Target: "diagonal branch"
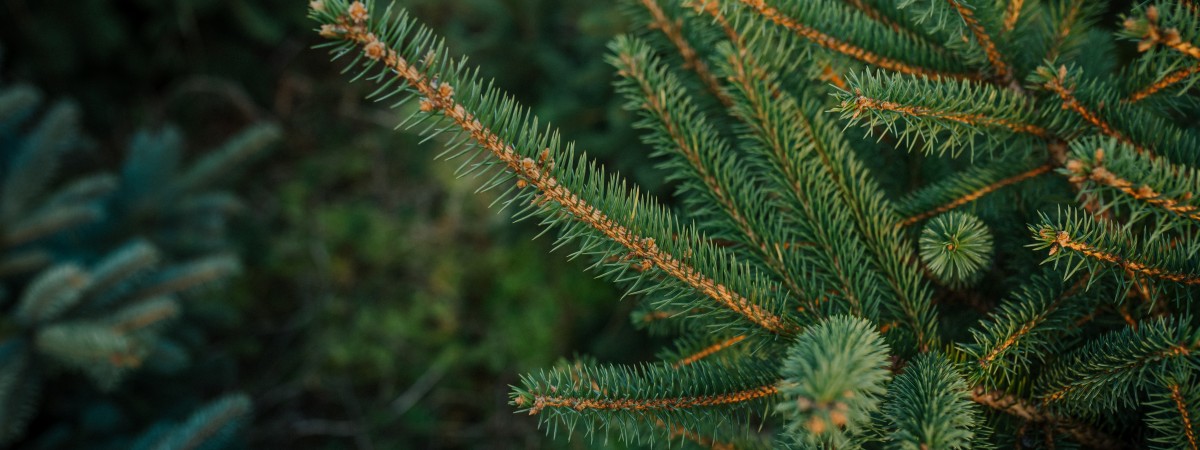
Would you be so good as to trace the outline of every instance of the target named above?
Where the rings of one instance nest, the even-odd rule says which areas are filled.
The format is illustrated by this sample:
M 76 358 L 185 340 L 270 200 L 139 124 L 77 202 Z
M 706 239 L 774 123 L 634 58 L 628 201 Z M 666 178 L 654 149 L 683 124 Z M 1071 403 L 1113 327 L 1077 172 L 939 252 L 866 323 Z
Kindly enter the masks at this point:
M 1004 32 L 1011 32 L 1015 27 L 1019 19 L 1022 8 L 1024 4 L 1024 0 L 1009 0 L 1004 14 L 1003 25 Z
M 733 184 L 726 174 L 718 172 L 702 154 L 705 141 L 694 134 L 685 132 L 690 116 L 684 111 L 672 111 L 653 81 L 647 75 L 646 61 L 623 50 L 617 57 L 619 74 L 636 83 L 644 100 L 640 106 L 654 117 L 662 131 L 674 146 L 673 150 L 680 154 L 719 205 L 725 216 L 742 236 L 744 242 L 756 256 L 760 257 L 795 295 L 804 295 L 804 291 L 796 281 L 797 276 L 789 271 L 781 250 L 789 246 L 789 242 L 779 242 L 771 237 L 755 231 L 755 225 L 762 225 L 760 221 L 745 215 L 746 205 L 737 199 L 726 186 Z M 720 145 L 712 145 L 716 148 L 725 148 Z
M 1185 436 L 1192 450 L 1197 450 L 1198 446 L 1197 439 L 1186 403 L 1182 395 L 1178 384 L 1172 384 L 1168 387 L 1171 393 L 1171 398 L 1180 416 Z
M 420 110 L 426 113 L 440 113 L 451 119 L 454 125 L 467 133 L 471 139 L 498 159 L 511 172 L 517 175 L 523 183 L 538 190 L 545 200 L 559 204 L 566 212 L 626 249 L 635 257 L 643 260 L 766 330 L 778 334 L 791 334 L 796 327 L 738 293 L 708 277 L 695 268 L 659 248 L 653 239 L 640 236 L 562 185 L 543 165 L 527 157 L 523 157 L 507 142 L 480 122 L 474 112 L 468 110 L 454 98 L 455 89 L 449 82 L 432 79 L 417 65 L 410 62 L 394 49 L 390 48 L 371 31 L 367 24 L 370 14 L 361 2 L 355 1 L 350 7 L 348 15 L 340 18 L 338 24 L 329 24 L 322 27 L 321 34 L 327 38 L 348 40 L 361 46 L 362 54 L 372 60 L 383 63 L 421 97 Z
M 946 73 L 910 64 L 878 54 L 827 34 L 784 15 L 774 7 L 770 6 L 763 0 L 738 0 L 742 3 L 752 8 L 765 18 L 779 25 L 824 48 L 865 63 L 891 71 L 934 78 L 973 79 L 974 75 L 950 73 Z
M 1060 66 L 1057 75 L 1049 78 L 1044 86 L 1059 96 L 1064 108 L 1074 112 L 1105 135 L 1134 147 L 1137 152 L 1153 156 L 1145 147 L 1139 145 L 1099 116 L 1097 112 L 1090 110 L 1075 97 L 1073 87 L 1065 86 L 1066 66 Z
M 1192 193 L 1184 193 L 1184 199 L 1171 198 L 1163 195 L 1148 185 L 1135 186 L 1132 182 L 1117 175 L 1102 166 L 1098 166 L 1089 170 L 1084 162 L 1075 158 L 1067 162 L 1066 168 L 1074 174 L 1072 181 L 1090 180 L 1102 185 L 1113 188 L 1134 199 L 1164 210 L 1170 213 L 1186 219 L 1200 222 L 1200 208 L 1187 204 L 1186 199 L 1191 199 Z
M 674 363 L 673 367 L 677 368 L 695 363 L 716 353 L 737 344 L 745 339 L 746 335 L 738 335 L 733 337 L 711 345 L 704 348 Z
M 1200 49 L 1191 43 L 1181 39 L 1179 32 L 1176 28 L 1164 29 L 1157 25 L 1159 14 L 1156 6 L 1152 6 L 1146 9 L 1145 23 L 1132 18 L 1126 20 L 1124 25 L 1127 30 L 1134 31 L 1141 29 L 1142 40 L 1138 45 L 1139 52 L 1145 52 L 1157 45 L 1163 45 L 1195 60 L 1200 60 Z M 1139 90 L 1130 96 L 1126 101 L 1130 103 L 1135 103 L 1183 81 L 1200 72 L 1200 62 L 1173 71 L 1162 78 Z
M 1052 236 L 1053 244 L 1050 250 L 1052 255 L 1062 249 L 1076 252 L 1087 258 L 1119 266 L 1126 270 L 1140 275 L 1169 281 L 1187 285 L 1195 285 L 1200 284 L 1200 276 L 1179 273 L 1160 268 L 1104 251 L 1084 242 L 1072 240 L 1068 232 L 1062 230 L 1056 231 L 1046 229 L 1041 231 L 1042 236 Z
M 1151 6 L 1146 9 L 1144 27 L 1142 31 L 1142 40 L 1137 47 L 1139 51 L 1146 51 L 1156 45 L 1163 45 L 1191 58 L 1200 59 L 1200 48 L 1190 42 L 1183 40 L 1178 29 L 1174 28 L 1163 29 L 1158 24 L 1159 13 L 1156 6 Z M 1124 26 L 1129 30 L 1135 30 L 1141 27 L 1143 22 L 1130 18 L 1125 21 Z
M 1200 63 L 1176 70 L 1161 79 L 1133 93 L 1126 101 L 1129 103 L 1136 103 L 1159 92 L 1177 84 L 1195 75 L 1200 72 Z
M 1007 81 L 1011 81 L 1012 73 L 1011 69 L 998 50 L 995 43 L 984 28 L 982 24 L 975 15 L 974 11 L 957 0 L 946 0 L 958 13 L 964 21 L 974 36 L 976 41 L 983 49 L 989 61 L 996 71 L 997 76 Z
M 1052 134 L 1042 127 L 978 113 L 964 113 L 949 111 L 941 111 L 927 107 L 908 105 L 866 97 L 860 94 L 855 97 L 856 114 L 864 109 L 896 112 L 916 117 L 925 117 L 948 120 L 971 126 L 1002 127 L 1014 132 L 1031 134 L 1041 138 L 1047 138 Z
M 1049 305 L 1008 335 L 1003 342 L 993 348 L 977 361 L 982 368 L 988 368 L 991 364 L 1028 335 L 1049 318 L 1062 305 L 1065 300 L 1074 296 L 1086 285 L 1091 276 L 1083 276 L 1068 289 L 1060 294 Z
M 979 199 L 1001 188 L 1030 179 L 1049 172 L 1054 166 L 1044 165 L 1011 177 L 1003 179 L 978 189 L 935 208 L 909 217 L 898 223 L 896 227 L 907 227 L 926 219 L 933 217 Z
M 842 0 L 846 3 L 863 13 L 867 17 L 888 27 L 898 34 L 906 34 L 913 37 L 917 37 L 912 32 L 884 14 L 876 8 L 868 4 L 862 0 Z
M 1053 38 L 1048 53 L 1043 59 L 1049 61 L 1053 61 L 1057 59 L 1063 50 L 1063 46 L 1071 35 L 1074 28 L 1083 16 L 1083 7 L 1085 0 L 1073 0 L 1063 19 L 1053 24 L 1054 29 Z
M 684 68 L 694 72 L 705 86 L 723 105 L 728 106 L 732 104 L 731 99 L 723 91 L 717 78 L 712 72 L 708 65 L 682 33 L 682 23 L 678 20 L 671 20 L 655 0 L 640 0 L 640 4 L 645 8 L 652 18 L 648 28 L 660 30 L 677 50 L 684 61 Z
M 1040 408 L 1028 401 L 1000 391 L 988 391 L 982 387 L 976 387 L 972 393 L 972 400 L 984 406 L 1028 421 L 1048 424 L 1060 431 L 1068 434 L 1076 441 L 1090 447 L 1102 449 L 1120 449 L 1127 447 L 1112 437 L 1100 431 L 1088 427 L 1067 418 L 1061 417 L 1052 412 Z

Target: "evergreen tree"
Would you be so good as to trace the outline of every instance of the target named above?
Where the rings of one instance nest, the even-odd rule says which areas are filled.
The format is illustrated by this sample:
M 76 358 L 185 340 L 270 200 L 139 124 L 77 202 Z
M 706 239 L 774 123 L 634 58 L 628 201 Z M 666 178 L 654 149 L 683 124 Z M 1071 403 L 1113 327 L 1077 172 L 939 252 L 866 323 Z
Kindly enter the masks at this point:
M 234 394 L 210 404 L 179 425 L 169 422 L 171 412 L 182 404 L 183 392 L 174 392 L 176 404 L 155 404 L 149 396 L 121 395 L 121 400 L 142 404 L 117 406 L 111 395 L 135 371 L 169 375 L 185 371 L 190 361 L 187 345 L 179 340 L 188 324 L 180 321 L 189 292 L 236 274 L 241 267 L 225 241 L 225 222 L 239 204 L 234 195 L 219 189 L 219 182 L 245 161 L 266 151 L 279 136 L 278 126 L 266 124 L 252 126 L 187 167 L 183 165 L 183 138 L 178 129 L 143 130 L 133 138 L 120 174 L 96 173 L 59 183 L 65 173 L 72 174 L 72 159 L 89 143 L 79 129 L 79 110 L 72 102 L 57 102 L 41 113 L 41 93 L 29 86 L 0 87 L 0 447 L 57 448 L 72 446 L 127 448 L 135 438 L 142 449 L 224 448 L 250 408 L 245 395 Z M 129 409 L 154 408 L 153 426 L 143 437 L 119 435 L 125 421 L 137 420 Z
M 617 83 L 667 178 L 677 186 L 678 208 L 666 207 L 598 166 L 444 47 L 435 35 L 400 11 L 368 1 L 312 0 L 309 10 L 333 55 L 376 88 L 369 99 L 391 102 L 409 116 L 398 125 L 443 140 L 446 157 L 462 159 L 461 174 L 487 176 L 486 188 L 501 188 L 516 219 L 539 219 L 575 257 L 588 258 L 599 275 L 626 288 L 640 303 L 633 322 L 679 338 L 661 361 L 629 366 L 569 363 L 525 376 L 510 398 L 517 411 L 536 416 L 552 434 L 580 432 L 600 440 L 612 434 L 631 443 L 678 441 L 702 447 L 935 448 L 1007 447 L 1195 448 L 1200 327 L 1189 311 L 1200 280 L 1197 233 L 1200 148 L 1192 118 L 1199 109 L 1191 88 L 1200 72 L 1200 9 L 1190 1 L 1143 3 L 1117 12 L 1106 3 L 1078 0 L 627 0 L 625 7 L 642 31 L 611 44 Z

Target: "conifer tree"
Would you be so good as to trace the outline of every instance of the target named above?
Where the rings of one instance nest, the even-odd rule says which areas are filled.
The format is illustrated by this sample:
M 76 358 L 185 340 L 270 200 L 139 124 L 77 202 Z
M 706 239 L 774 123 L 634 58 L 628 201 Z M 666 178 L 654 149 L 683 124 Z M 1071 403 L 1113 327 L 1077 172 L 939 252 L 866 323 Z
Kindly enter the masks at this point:
M 1200 8 L 1190 0 L 1144 2 L 1120 12 L 1105 2 L 1070 0 L 626 0 L 623 5 L 640 30 L 613 41 L 608 59 L 617 72 L 617 84 L 666 177 L 676 184 L 676 207 L 666 206 L 604 170 L 445 47 L 436 35 L 400 10 L 369 1 L 312 0 L 309 9 L 330 52 L 374 88 L 368 99 L 389 103 L 408 117 L 399 124 L 444 143 L 443 157 L 459 159 L 461 174 L 484 176 L 516 218 L 539 220 L 574 257 L 588 258 L 597 274 L 624 287 L 639 305 L 633 323 L 679 336 L 660 361 L 618 367 L 580 360 L 526 375 L 510 396 L 516 410 L 536 417 L 551 433 L 716 448 L 1185 448 L 1196 449 L 1197 375 L 1200 328 L 1190 311 L 1200 279 L 1197 232 L 1200 181 L 1194 85 L 1200 72 Z
M 126 443 L 107 444 L 80 430 L 78 422 L 121 423 L 122 411 L 89 403 L 89 392 L 112 393 L 134 372 L 177 374 L 189 366 L 189 350 L 168 331 L 179 326 L 189 292 L 231 276 L 241 269 L 237 258 L 226 247 L 224 221 L 240 204 L 232 194 L 221 190 L 219 183 L 247 160 L 268 150 L 281 134 L 274 124 L 253 125 L 190 165 L 182 165 L 184 140 L 175 127 L 140 131 L 132 140 L 119 174 L 95 173 L 61 182 L 69 162 L 88 142 L 79 127 L 79 110 L 72 102 L 60 101 L 42 111 L 42 93 L 29 86 L 0 87 L 0 448 L 59 448 L 70 446 L 129 448 Z M 169 449 L 224 448 L 250 408 L 245 395 L 234 394 L 203 408 L 182 424 L 170 424 L 164 410 L 155 411 L 158 422 L 138 440 L 141 449 Z M 163 406 L 129 395 L 151 409 Z M 40 414 L 43 403 L 54 404 L 54 411 Z M 45 423 L 34 432 L 29 431 L 36 418 Z

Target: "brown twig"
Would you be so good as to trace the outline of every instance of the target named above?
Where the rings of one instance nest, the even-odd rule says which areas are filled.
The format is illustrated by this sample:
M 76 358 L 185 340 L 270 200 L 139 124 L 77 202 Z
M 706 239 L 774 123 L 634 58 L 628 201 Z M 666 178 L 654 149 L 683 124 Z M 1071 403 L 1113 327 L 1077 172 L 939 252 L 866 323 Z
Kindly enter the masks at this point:
M 1027 180 L 1049 172 L 1055 167 L 1050 165 L 1043 165 L 1025 172 L 1003 179 L 980 188 L 933 209 L 909 217 L 897 223 L 897 227 L 906 227 L 977 200 L 1001 188 Z
M 868 64 L 892 71 L 908 74 L 921 75 L 933 78 L 974 79 L 974 75 L 943 72 L 910 64 L 880 55 L 863 48 L 824 33 L 816 29 L 784 15 L 774 7 L 770 6 L 763 0 L 738 0 L 742 3 L 752 8 L 765 18 L 792 31 L 824 48 Z

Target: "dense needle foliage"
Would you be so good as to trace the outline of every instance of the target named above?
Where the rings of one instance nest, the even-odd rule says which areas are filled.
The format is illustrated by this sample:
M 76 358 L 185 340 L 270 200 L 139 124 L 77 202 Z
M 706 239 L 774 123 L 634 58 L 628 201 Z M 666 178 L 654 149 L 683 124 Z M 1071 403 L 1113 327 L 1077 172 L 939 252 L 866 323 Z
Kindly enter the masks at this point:
M 670 440 L 703 447 L 934 448 L 1004 447 L 1197 448 L 1195 377 L 1200 330 L 1189 312 L 1200 276 L 1196 239 L 1198 136 L 1188 119 L 1198 111 L 1191 90 L 1200 66 L 1200 11 L 1191 1 L 1142 3 L 1118 12 L 1105 3 L 1079 0 L 627 0 L 624 7 L 643 31 L 610 44 L 617 84 L 683 207 L 669 208 L 605 171 L 442 45 L 441 40 L 402 11 L 370 1 L 312 0 L 309 9 L 328 50 L 373 89 L 369 97 L 403 111 L 401 125 L 441 140 L 463 175 L 480 175 L 517 219 L 538 219 L 574 257 L 586 258 L 599 276 L 622 286 L 639 305 L 633 322 L 680 338 L 663 360 L 622 367 L 582 361 L 526 375 L 510 396 L 517 411 L 534 415 L 555 435 L 577 433 L 638 443 Z

